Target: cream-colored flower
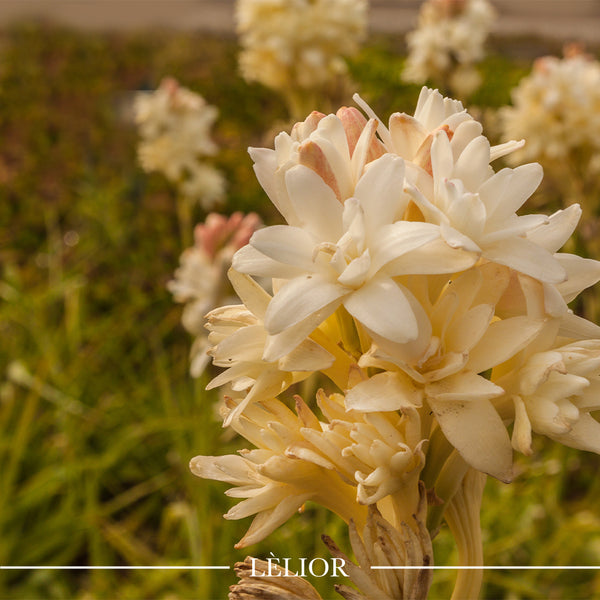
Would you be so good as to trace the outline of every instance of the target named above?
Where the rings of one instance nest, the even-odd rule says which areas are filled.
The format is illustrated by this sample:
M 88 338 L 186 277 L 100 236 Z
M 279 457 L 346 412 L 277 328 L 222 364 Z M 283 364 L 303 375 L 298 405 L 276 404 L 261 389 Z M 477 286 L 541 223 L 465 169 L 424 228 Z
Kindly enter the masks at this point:
M 597 177 L 599 162 L 594 159 L 600 151 L 600 62 L 571 46 L 565 53 L 565 59 L 547 56 L 536 60 L 532 72 L 522 79 L 511 95 L 513 106 L 502 109 L 500 114 L 505 138 L 515 136 L 526 137 L 527 143 L 523 149 L 514 155 L 515 160 L 537 160 L 552 168 L 561 167 L 561 161 L 577 161 L 577 172 L 586 176 L 589 169 L 594 169 Z
M 507 396 L 514 404 L 514 426 L 512 439 L 513 447 L 525 454 L 532 454 L 532 432 L 545 435 L 568 446 L 600 454 L 600 423 L 589 413 L 600 410 L 600 339 L 592 339 L 575 342 L 530 354 L 522 364 L 499 379 L 498 383 L 506 389 Z
M 249 81 L 257 81 L 276 90 L 284 91 L 288 88 L 312 89 L 327 83 L 331 78 L 346 72 L 346 66 L 343 58 L 355 54 L 366 32 L 366 20 L 367 2 L 363 0 L 238 0 L 236 8 L 237 30 L 242 48 L 240 56 L 240 66 L 244 78 Z
M 299 458 L 286 455 L 286 448 L 304 439 L 302 430 L 312 425 L 321 428 L 313 414 L 311 425 L 291 411 L 279 400 L 264 400 L 248 406 L 238 420 L 232 420 L 232 427 L 254 445 L 255 449 L 242 451 L 240 455 L 214 456 L 198 456 L 191 460 L 190 467 L 193 473 L 201 477 L 219 480 L 236 485 L 226 493 L 234 498 L 245 498 L 224 516 L 228 519 L 239 519 L 256 514 L 249 530 L 235 547 L 244 547 L 260 541 L 287 520 L 309 500 L 319 503 L 340 516 L 348 522 L 352 519 L 364 525 L 367 510 L 355 502 L 355 486 L 345 480 L 329 465 L 325 466 Z M 230 409 L 235 411 L 234 402 L 230 400 Z M 303 406 L 302 411 L 307 414 L 308 408 Z
M 199 162 L 201 158 L 214 155 L 218 150 L 209 133 L 219 113 L 215 107 L 207 104 L 201 96 L 181 86 L 173 78 L 165 78 L 155 92 L 140 92 L 136 98 L 134 107 L 136 120 L 141 138 L 138 150 L 138 155 L 142 168 L 148 172 L 155 171 L 161 172 L 171 181 L 180 186 L 188 199 L 200 201 L 206 209 L 212 208 L 223 196 L 225 185 L 223 177 L 213 166 Z
M 460 96 L 467 96 L 479 87 L 481 80 L 474 65 L 484 58 L 484 44 L 492 26 L 496 12 L 486 0 L 427 0 L 422 6 L 419 15 L 417 29 L 407 35 L 407 41 L 409 52 L 403 75 L 406 81 L 423 84 L 429 79 L 437 85 L 447 86 Z

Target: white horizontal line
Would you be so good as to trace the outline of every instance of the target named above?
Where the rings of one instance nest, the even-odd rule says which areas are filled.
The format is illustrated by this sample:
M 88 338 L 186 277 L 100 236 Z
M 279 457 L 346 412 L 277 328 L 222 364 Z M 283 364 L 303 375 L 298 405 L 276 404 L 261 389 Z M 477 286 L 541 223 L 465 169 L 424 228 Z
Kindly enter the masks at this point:
M 412 565 L 408 566 L 378 566 L 372 565 L 370 569 L 387 570 L 398 570 L 402 569 L 411 570 L 416 570 L 420 569 L 427 570 L 600 570 L 600 566 L 563 565 L 556 566 L 542 565 L 525 566 L 521 565 L 515 566 L 490 565 L 478 566 L 468 565 L 470 566 L 438 566 L 440 565 L 416 566 Z
M 12 566 L 0 565 L 0 569 L 7 570 L 195 570 L 230 569 L 230 566 L 213 565 L 209 566 L 125 566 L 121 565 L 117 566 L 87 566 L 71 565 L 51 566 L 47 565 L 35 566 Z

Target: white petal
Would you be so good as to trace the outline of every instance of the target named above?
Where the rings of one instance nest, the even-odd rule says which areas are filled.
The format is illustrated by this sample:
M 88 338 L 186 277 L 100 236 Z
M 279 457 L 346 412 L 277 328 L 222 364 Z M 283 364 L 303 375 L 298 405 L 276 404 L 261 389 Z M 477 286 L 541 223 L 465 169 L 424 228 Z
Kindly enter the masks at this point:
M 403 408 L 413 408 L 422 404 L 422 392 L 406 374 L 402 373 L 383 372 L 375 375 L 369 379 L 355 386 L 346 392 L 345 402 L 348 409 L 364 412 L 383 412 L 399 410 Z
M 331 354 L 311 339 L 307 339 L 285 356 L 279 360 L 278 366 L 281 370 L 288 371 L 315 371 L 327 368 L 333 364 L 334 358 Z
M 400 221 L 384 226 L 379 232 L 377 238 L 371 243 L 372 257 L 372 272 L 375 273 L 383 266 L 401 256 L 439 237 L 439 228 L 433 224 L 416 222 Z
M 277 160 L 275 151 L 267 148 L 249 148 L 248 151 L 254 163 L 254 171 L 261 186 L 265 191 L 271 201 L 287 222 L 291 225 L 297 225 L 298 221 L 293 208 L 289 202 L 287 192 L 281 184 L 280 178 L 275 176 L 277 168 Z
M 253 234 L 250 240 L 250 245 L 269 258 L 306 271 L 312 271 L 314 266 L 312 259 L 313 251 L 317 241 L 306 231 L 300 228 L 283 225 L 276 225 L 261 229 Z
M 483 248 L 483 256 L 489 260 L 499 263 L 539 280 L 550 283 L 560 283 L 566 280 L 566 272 L 557 260 L 548 252 L 530 241 L 518 237 L 514 237 L 487 245 Z
M 490 147 L 489 141 L 483 136 L 478 136 L 469 143 L 459 157 L 454 167 L 454 171 L 453 176 L 463 181 L 466 189 L 471 192 L 476 192 L 482 183 L 489 177 Z
M 363 208 L 367 235 L 367 240 L 377 235 L 379 230 L 383 225 L 394 222 L 397 214 L 402 208 L 404 173 L 404 161 L 393 155 L 387 154 L 370 163 L 364 174 L 357 183 L 354 196 L 360 200 Z
M 263 319 L 269 302 L 271 297 L 260 285 L 247 275 L 238 272 L 231 268 L 228 272 L 228 276 L 235 291 L 246 307 L 255 315 L 261 319 Z
M 520 166 L 505 173 L 506 168 L 496 174 L 483 184 L 479 190 L 480 195 L 488 197 L 484 201 L 487 207 L 489 219 L 500 222 L 516 212 L 533 193 L 539 185 L 543 177 L 543 169 L 537 162 Z
M 343 207 L 336 197 L 333 191 L 315 171 L 302 165 L 297 165 L 286 172 L 285 179 L 290 199 L 302 226 L 315 235 L 319 240 L 335 242 L 341 237 L 341 221 Z
M 491 475 L 505 482 L 509 482 L 512 478 L 512 450 L 508 433 L 500 417 L 489 400 L 475 400 L 471 402 L 429 400 L 429 403 L 435 415 L 444 434 L 468 464 L 478 470 Z
M 524 316 L 517 316 L 492 323 L 484 336 L 476 346 L 470 352 L 467 367 L 477 373 L 483 372 L 509 359 L 531 342 L 542 329 L 545 323 L 541 320 L 534 320 Z
M 560 325 L 559 335 L 569 338 L 582 339 L 600 338 L 600 326 L 588 320 L 569 312 L 562 317 Z
M 301 269 L 290 266 L 268 257 L 257 250 L 252 246 L 248 244 L 236 252 L 233 258 L 232 267 L 238 272 L 252 275 L 260 277 L 275 278 L 291 278 L 305 273 L 305 269 Z
M 389 130 L 392 140 L 394 152 L 406 160 L 410 160 L 414 157 L 424 138 L 428 135 L 428 131 L 418 120 L 411 116 L 404 113 L 395 113 L 390 116 L 389 123 Z
M 559 283 L 556 287 L 567 303 L 574 299 L 581 291 L 600 281 L 600 262 L 592 259 L 587 259 L 576 255 L 564 253 L 558 253 L 553 256 L 560 263 L 567 273 L 567 279 L 564 283 Z
M 489 325 L 494 313 L 494 306 L 482 304 L 473 308 L 457 319 L 452 322 L 446 331 L 445 339 L 446 343 L 446 351 L 454 352 L 467 352 L 481 339 Z
M 590 414 L 583 414 L 568 433 L 554 436 L 548 436 L 559 442 L 576 449 L 593 452 L 600 454 L 600 423 L 594 419 Z
M 370 281 L 346 297 L 343 302 L 348 312 L 366 327 L 385 338 L 399 343 L 403 343 L 416 339 L 419 333 L 416 319 L 406 295 L 410 292 L 389 278 L 378 278 Z
M 274 335 L 302 321 L 314 313 L 347 294 L 349 290 L 338 284 L 330 282 L 318 274 L 297 277 L 289 281 L 276 293 L 268 307 L 265 317 L 265 326 L 269 334 Z
M 555 252 L 561 248 L 571 236 L 578 223 L 582 213 L 580 206 L 576 204 L 570 206 L 566 209 L 557 211 L 549 217 L 549 221 L 547 225 L 543 225 L 527 233 L 527 238 L 531 241 L 551 252 Z

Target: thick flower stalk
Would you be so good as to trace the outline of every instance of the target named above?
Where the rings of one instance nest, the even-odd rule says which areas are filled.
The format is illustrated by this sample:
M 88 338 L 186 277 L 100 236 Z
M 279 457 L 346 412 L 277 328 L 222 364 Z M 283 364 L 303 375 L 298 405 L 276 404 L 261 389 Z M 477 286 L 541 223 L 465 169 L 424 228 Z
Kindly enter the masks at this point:
M 180 258 L 180 267 L 175 271 L 174 279 L 168 282 L 167 287 L 176 302 L 183 303 L 182 323 L 184 327 L 194 338 L 191 354 L 191 374 L 195 377 L 199 377 L 209 362 L 207 332 L 204 326 L 206 313 L 222 303 L 231 303 L 236 301 L 236 296 L 227 284 L 226 274 L 231 265 L 232 258 L 235 252 L 246 244 L 251 236 L 261 225 L 260 218 L 254 212 L 247 215 L 237 212 L 228 217 L 217 213 L 210 213 L 203 223 L 196 225 L 194 232 L 194 245 L 183 252 Z
M 228 400 L 223 421 L 254 445 L 239 456 L 197 457 L 191 461 L 194 474 L 231 483 L 230 496 L 244 499 L 227 513 L 227 519 L 256 515 L 239 548 L 261 540 L 309 502 L 319 503 L 346 521 L 360 565 L 351 567 L 359 592 L 339 588 L 346 598 L 374 597 L 425 598 L 430 581 L 422 567 L 433 563 L 429 545 L 445 518 L 456 540 L 461 561 L 481 565 L 479 511 L 486 474 L 509 483 L 513 476 L 513 450 L 530 453 L 533 431 L 577 448 L 600 453 L 596 392 L 600 363 L 600 327 L 574 314 L 568 304 L 584 289 L 600 280 L 600 262 L 559 251 L 574 231 L 582 211 L 575 205 L 550 215 L 516 214 L 541 182 L 542 171 L 537 163 L 494 171 L 494 160 L 523 146 L 519 141 L 492 146 L 462 104 L 424 87 L 414 114 L 393 113 L 386 127 L 363 100 L 355 98 L 367 116 L 350 107 L 327 116 L 316 112 L 275 139 L 274 149 L 250 149 L 258 179 L 286 223 L 260 229 L 235 253 L 229 276 L 242 303 L 218 308 L 208 314 L 210 352 L 215 365 L 225 368 L 209 386 L 231 385 L 240 398 Z M 474 570 L 458 577 L 455 596 L 477 597 L 482 574 Z M 374 576 L 367 567 L 397 562 L 416 571 Z M 257 283 L 265 278 L 272 282 L 270 294 Z M 285 406 L 297 390 L 295 412 Z
M 426 0 L 421 7 L 418 20 L 417 29 L 407 34 L 407 42 L 409 53 L 402 77 L 407 81 L 421 84 L 431 82 L 445 90 L 465 99 L 481 85 L 481 78 L 475 66 L 486 56 L 484 46 L 496 15 L 494 10 L 487 0 Z
M 158 171 L 176 186 L 184 201 L 188 203 L 198 202 L 204 209 L 209 210 L 223 199 L 225 188 L 225 181 L 221 173 L 206 161 L 206 158 L 215 155 L 218 149 L 211 137 L 211 129 L 218 115 L 217 109 L 209 104 L 199 95 L 181 86 L 172 78 L 165 78 L 155 92 L 142 92 L 137 95 L 134 106 L 135 118 L 141 138 L 138 149 L 139 160 L 143 169 L 148 172 Z
M 367 21 L 367 0 L 238 0 L 236 8 L 237 30 L 242 48 L 239 59 L 242 75 L 248 81 L 256 81 L 280 93 L 286 98 L 292 116 L 299 118 L 305 114 L 307 107 L 313 106 L 315 92 L 324 90 L 334 81 L 344 80 L 347 70 L 344 58 L 354 55 L 366 33 Z
M 501 109 L 499 116 L 504 137 L 508 139 L 514 136 L 525 137 L 528 143 L 518 152 L 514 154 L 514 160 L 537 160 L 543 165 L 552 183 L 559 189 L 565 206 L 577 200 L 588 212 L 588 217 L 598 214 L 599 208 L 597 201 L 600 188 L 598 184 L 600 172 L 600 62 L 584 52 L 580 46 L 570 45 L 564 48 L 564 58 L 548 56 L 537 59 L 530 74 L 522 79 L 512 91 L 512 105 Z

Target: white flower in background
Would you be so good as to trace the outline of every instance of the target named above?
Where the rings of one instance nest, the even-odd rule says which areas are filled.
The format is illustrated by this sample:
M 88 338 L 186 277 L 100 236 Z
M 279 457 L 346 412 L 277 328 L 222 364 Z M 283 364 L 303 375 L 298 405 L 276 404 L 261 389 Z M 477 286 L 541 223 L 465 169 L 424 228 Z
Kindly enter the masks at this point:
M 207 104 L 201 96 L 179 85 L 177 81 L 171 78 L 165 78 L 155 92 L 142 92 L 137 95 L 134 106 L 136 122 L 138 126 L 141 139 L 138 150 L 139 159 L 143 169 L 149 172 L 156 171 L 163 173 L 170 181 L 181 187 L 181 191 L 188 199 L 199 201 L 206 210 L 212 208 L 224 195 L 225 183 L 221 174 L 213 167 L 199 160 L 217 153 L 218 148 L 209 134 L 218 113 L 215 107 Z
M 236 8 L 237 30 L 242 48 L 239 60 L 242 74 L 247 81 L 256 81 L 287 95 L 291 92 L 312 90 L 330 84 L 333 78 L 346 75 L 347 69 L 344 58 L 355 54 L 366 33 L 367 21 L 367 0 L 238 0 Z
M 196 338 L 192 350 L 191 374 L 196 377 L 200 375 L 210 360 L 207 351 L 209 346 L 204 326 L 206 313 L 222 303 L 236 302 L 236 298 L 232 291 L 228 288 L 225 277 L 235 251 L 246 244 L 254 231 L 261 225 L 260 218 L 254 212 L 247 215 L 237 212 L 228 217 L 215 213 L 210 213 L 204 222 L 194 227 L 195 245 L 185 250 L 180 257 L 180 266 L 175 272 L 174 278 L 166 285 L 176 301 L 185 304 L 182 316 L 182 322 L 186 330 Z
M 536 60 L 531 74 L 523 78 L 512 92 L 512 106 L 503 108 L 500 114 L 504 137 L 509 138 L 515 135 L 527 138 L 527 143 L 522 150 L 514 155 L 515 160 L 538 160 L 550 169 L 560 168 L 564 161 L 576 163 L 577 173 L 585 177 L 590 175 L 597 177 L 600 172 L 600 162 L 598 158 L 600 151 L 600 63 L 591 56 L 585 54 L 576 46 L 566 46 L 564 59 L 548 56 Z
M 495 17 L 495 11 L 486 0 L 426 0 L 420 10 L 417 29 L 407 35 L 407 43 L 409 51 L 403 75 L 406 81 L 423 84 L 429 80 L 442 87 L 451 90 L 461 97 L 467 96 L 480 86 L 481 80 L 475 66 L 485 56 L 484 45 Z

